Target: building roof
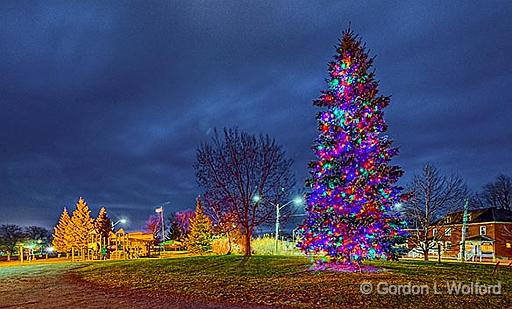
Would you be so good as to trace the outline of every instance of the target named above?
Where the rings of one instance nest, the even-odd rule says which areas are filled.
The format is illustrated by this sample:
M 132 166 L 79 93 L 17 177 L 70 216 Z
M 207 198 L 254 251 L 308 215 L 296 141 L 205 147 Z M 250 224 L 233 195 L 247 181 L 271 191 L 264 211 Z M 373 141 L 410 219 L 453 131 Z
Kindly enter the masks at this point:
M 492 222 L 496 221 L 503 222 L 512 222 L 512 211 L 505 209 L 500 209 L 493 207 L 490 208 L 480 209 L 468 211 L 468 223 Z M 449 214 L 440 219 L 441 224 L 463 224 L 463 211 L 453 213 Z
M 494 241 L 493 239 L 487 236 L 483 235 L 475 235 L 477 236 L 473 236 L 466 238 L 466 240 L 471 241 Z

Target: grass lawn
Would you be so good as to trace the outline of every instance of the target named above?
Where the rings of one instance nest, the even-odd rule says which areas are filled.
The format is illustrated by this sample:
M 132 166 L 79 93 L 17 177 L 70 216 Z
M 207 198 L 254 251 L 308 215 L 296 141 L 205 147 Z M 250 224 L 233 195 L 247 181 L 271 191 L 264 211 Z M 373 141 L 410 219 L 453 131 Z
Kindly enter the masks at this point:
M 372 273 L 315 272 L 309 270 L 309 262 L 305 257 L 265 256 L 254 256 L 246 260 L 241 256 L 206 256 L 202 257 L 186 257 L 163 259 L 146 259 L 123 261 L 111 261 L 91 264 L 76 270 L 76 274 L 83 280 L 110 287 L 165 292 L 225 302 L 286 306 L 302 308 L 323 307 L 367 307 L 456 308 L 510 308 L 512 304 L 512 269 L 503 267 L 493 276 L 493 266 L 487 265 L 410 261 L 390 262 L 376 261 L 369 264 L 383 268 L 382 272 Z M 492 284 L 501 283 L 501 295 L 449 295 L 445 282 L 453 282 Z M 404 295 L 407 291 L 401 293 L 402 295 L 382 295 L 376 292 L 377 286 L 381 282 L 385 282 L 389 285 L 429 285 L 428 293 L 421 295 Z M 360 285 L 367 282 L 373 285 L 373 292 L 367 295 L 361 294 Z M 434 294 L 434 282 L 441 295 Z M 386 286 L 382 283 L 381 290 Z

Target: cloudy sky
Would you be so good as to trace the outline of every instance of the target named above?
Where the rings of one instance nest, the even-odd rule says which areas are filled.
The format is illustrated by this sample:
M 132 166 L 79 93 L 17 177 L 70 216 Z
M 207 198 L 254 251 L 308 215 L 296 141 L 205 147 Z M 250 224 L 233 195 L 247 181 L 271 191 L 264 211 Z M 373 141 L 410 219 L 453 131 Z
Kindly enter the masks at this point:
M 300 184 L 307 175 L 306 164 L 312 157 L 310 146 L 317 132 L 312 101 L 325 86 L 327 63 L 334 54 L 334 45 L 350 21 L 354 30 L 360 34 L 376 59 L 377 78 L 381 80 L 381 93 L 392 96 L 392 102 L 386 113 L 391 135 L 400 147 L 401 155 L 396 161 L 406 170 L 405 183 L 427 160 L 448 173 L 454 172 L 464 177 L 474 190 L 501 173 L 512 174 L 512 4 L 508 1 L 265 1 L 234 1 L 141 1 L 105 2 L 36 2 L 2 1 L 0 5 L 0 223 L 54 225 L 63 206 L 71 207 L 79 196 L 84 196 L 95 213 L 102 206 L 107 207 L 114 218 L 128 216 L 131 229 L 139 229 L 157 205 L 168 202 L 167 210 L 193 209 L 195 196 L 199 193 L 192 166 L 198 144 L 208 139 L 212 129 L 235 126 L 253 133 L 268 133 L 276 137 L 295 161 L 294 169 Z

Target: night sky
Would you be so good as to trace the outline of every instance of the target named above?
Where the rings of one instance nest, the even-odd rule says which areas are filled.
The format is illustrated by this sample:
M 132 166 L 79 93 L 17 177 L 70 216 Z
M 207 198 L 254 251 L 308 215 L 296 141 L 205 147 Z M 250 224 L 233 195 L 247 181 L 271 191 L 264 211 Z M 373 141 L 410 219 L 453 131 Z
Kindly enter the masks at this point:
M 307 175 L 307 163 L 312 157 L 310 146 L 316 135 L 315 109 L 312 102 L 326 86 L 327 64 L 334 54 L 334 45 L 350 21 L 353 29 L 360 34 L 376 58 L 375 67 L 382 94 L 392 95 L 391 106 L 385 111 L 391 134 L 402 153 L 396 161 L 405 171 L 404 184 L 428 161 L 445 171 L 459 173 L 474 191 L 500 173 L 512 175 L 512 4 L 508 1 L 460 1 L 412 2 L 372 1 L 241 1 L 124 1 L 118 7 L 105 2 L 37 2 L 1 1 L 0 9 L 0 223 L 54 225 L 63 206 L 72 207 L 79 196 L 85 197 L 94 214 L 104 205 L 114 219 L 126 216 L 130 221 L 129 229 L 138 229 L 159 204 L 169 202 L 166 211 L 193 208 L 195 196 L 199 193 L 193 169 L 196 147 L 210 137 L 213 128 L 238 127 L 252 133 L 268 133 L 276 137 L 295 161 L 294 168 L 300 186 Z

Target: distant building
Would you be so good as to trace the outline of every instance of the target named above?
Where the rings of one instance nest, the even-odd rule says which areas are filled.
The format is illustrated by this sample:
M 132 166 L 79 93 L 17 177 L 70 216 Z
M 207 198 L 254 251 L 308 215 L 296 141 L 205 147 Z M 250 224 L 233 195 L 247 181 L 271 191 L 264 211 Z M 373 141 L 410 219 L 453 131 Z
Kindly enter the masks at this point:
M 503 209 L 491 208 L 469 211 L 465 235 L 466 259 L 493 259 L 497 258 L 512 259 L 512 211 Z M 463 219 L 463 211 L 446 215 L 430 227 L 428 231 L 428 237 L 441 245 L 441 255 L 447 257 L 460 257 L 461 250 Z M 437 248 L 432 248 L 428 254 L 437 254 Z M 412 229 L 408 229 L 409 233 L 413 234 L 422 232 Z M 414 247 L 413 243 L 409 240 L 409 248 Z
M 136 232 L 126 233 L 123 229 L 119 229 L 116 233 L 111 232 L 108 239 L 109 257 L 111 259 L 130 259 L 150 256 L 152 251 L 152 247 L 155 241 L 154 234 L 142 232 Z

